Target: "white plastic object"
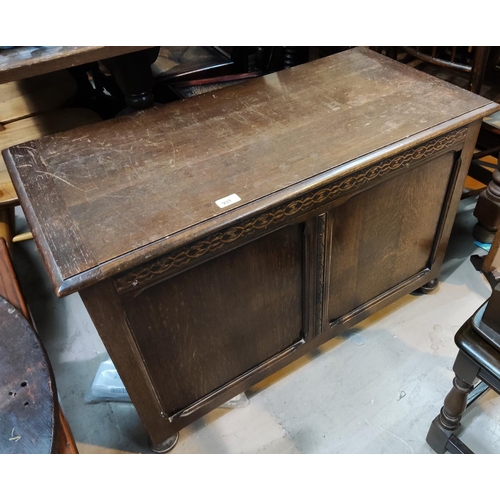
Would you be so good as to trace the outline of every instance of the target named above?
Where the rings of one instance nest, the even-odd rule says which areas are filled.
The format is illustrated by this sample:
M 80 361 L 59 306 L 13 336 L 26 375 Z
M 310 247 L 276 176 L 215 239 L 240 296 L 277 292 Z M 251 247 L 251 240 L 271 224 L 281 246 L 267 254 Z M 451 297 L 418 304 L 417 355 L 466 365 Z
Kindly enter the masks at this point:
M 86 403 L 111 402 L 132 402 L 117 371 L 109 357 L 99 364 L 99 366 L 86 399 Z
M 111 359 L 108 356 L 99 366 L 89 391 L 85 399 L 87 403 L 112 402 L 121 402 L 130 403 L 131 401 L 127 391 Z M 221 408 L 243 408 L 249 405 L 250 402 L 243 391 L 242 392 L 222 405 Z

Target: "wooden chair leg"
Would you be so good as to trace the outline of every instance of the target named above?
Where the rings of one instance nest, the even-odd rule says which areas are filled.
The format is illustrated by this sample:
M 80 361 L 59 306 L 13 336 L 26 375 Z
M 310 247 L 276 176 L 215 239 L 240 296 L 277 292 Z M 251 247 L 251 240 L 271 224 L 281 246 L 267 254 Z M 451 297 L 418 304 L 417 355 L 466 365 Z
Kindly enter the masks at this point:
M 56 429 L 56 433 L 55 454 L 78 454 L 78 450 L 72 433 L 68 423 L 60 407 L 59 408 L 59 416 Z
M 10 252 L 12 253 L 12 242 L 14 231 L 14 207 L 10 206 L 0 207 L 0 238 L 4 239 Z
M 487 65 L 488 58 L 490 47 L 478 46 L 474 57 L 474 63 L 472 68 L 470 81 L 469 84 L 469 91 L 479 94 L 480 92 L 483 80 Z
M 482 269 L 484 273 L 489 273 L 494 271 L 500 268 L 500 232 L 497 231 L 493 240 L 490 251 L 488 253 L 485 258 Z
M 19 284 L 5 240 L 0 236 L 0 296 L 8 301 L 15 307 L 31 322 L 30 315 Z
M 450 439 L 453 443 L 462 443 L 456 438 L 455 433 L 460 426 L 461 418 L 467 407 L 467 402 L 468 394 L 472 391 L 474 381 L 480 368 L 469 358 L 461 352 L 459 352 L 454 366 L 455 376 L 452 388 L 446 397 L 442 408 L 439 414 L 433 421 L 427 435 L 426 440 L 430 447 L 437 453 L 445 453 L 449 448 Z M 471 452 L 464 446 L 464 453 Z

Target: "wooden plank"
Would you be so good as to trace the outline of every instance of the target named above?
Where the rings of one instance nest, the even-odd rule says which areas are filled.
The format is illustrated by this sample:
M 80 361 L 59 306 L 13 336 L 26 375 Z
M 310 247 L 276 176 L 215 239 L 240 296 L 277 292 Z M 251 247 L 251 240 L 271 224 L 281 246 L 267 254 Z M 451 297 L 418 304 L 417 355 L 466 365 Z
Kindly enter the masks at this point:
M 476 196 L 487 187 L 487 186 L 476 179 L 467 175 L 464 187 L 462 197 L 465 198 L 469 197 Z
M 123 46 L 53 46 L 47 47 L 35 46 L 19 47 L 0 51 L 0 84 L 18 80 L 88 63 L 148 48 L 149 47 Z
M 11 180 L 9 173 L 8 173 L 3 160 L 0 160 L 0 205 L 10 205 L 17 204 L 18 200 L 16 192 Z
M 11 121 L 18 120 L 25 117 L 59 108 L 71 98 L 77 92 L 77 86 L 75 80 L 65 71 L 60 71 L 15 82 L 11 82 L 0 85 L 0 121 L 4 124 Z
M 0 238 L 3 238 L 6 242 L 10 249 L 11 247 L 14 229 L 14 206 L 4 206 L 0 208 Z

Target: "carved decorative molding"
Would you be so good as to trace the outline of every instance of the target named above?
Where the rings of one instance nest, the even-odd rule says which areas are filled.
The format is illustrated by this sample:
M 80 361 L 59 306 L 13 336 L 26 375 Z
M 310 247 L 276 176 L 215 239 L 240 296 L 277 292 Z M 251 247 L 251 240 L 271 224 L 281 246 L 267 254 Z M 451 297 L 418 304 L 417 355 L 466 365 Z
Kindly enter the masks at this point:
M 465 140 L 467 133 L 467 128 L 462 128 L 454 131 L 387 159 L 378 164 L 370 166 L 354 174 L 349 174 L 313 192 L 278 206 L 265 213 L 248 219 L 235 226 L 222 230 L 183 247 L 157 259 L 141 265 L 114 279 L 115 286 L 118 292 L 125 292 L 156 279 L 165 272 L 182 266 L 209 253 L 216 251 L 244 236 L 250 235 L 258 231 L 267 229 L 319 206 L 351 191 L 375 179 L 409 166 L 414 162 L 433 155 Z

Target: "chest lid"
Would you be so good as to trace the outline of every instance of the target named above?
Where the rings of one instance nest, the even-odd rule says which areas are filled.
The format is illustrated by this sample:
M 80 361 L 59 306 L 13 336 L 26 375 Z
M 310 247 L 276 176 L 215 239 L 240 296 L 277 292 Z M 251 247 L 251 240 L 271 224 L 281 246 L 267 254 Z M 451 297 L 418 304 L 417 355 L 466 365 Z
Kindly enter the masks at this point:
M 380 55 L 366 48 L 356 48 L 322 59 L 209 93 L 18 145 L 3 152 L 13 182 L 57 293 L 64 295 L 153 258 L 296 196 L 337 177 L 483 117 L 498 109 L 497 105 L 483 98 Z

